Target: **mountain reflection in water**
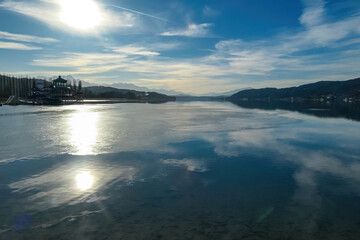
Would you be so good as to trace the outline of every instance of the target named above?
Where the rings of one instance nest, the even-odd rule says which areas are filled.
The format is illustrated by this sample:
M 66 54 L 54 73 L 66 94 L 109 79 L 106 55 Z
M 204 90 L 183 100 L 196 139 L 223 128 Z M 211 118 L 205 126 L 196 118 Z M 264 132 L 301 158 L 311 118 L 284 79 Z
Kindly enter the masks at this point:
M 360 123 L 339 117 L 318 118 L 311 113 L 318 107 L 308 107 L 310 116 L 294 111 L 245 106 L 239 107 L 227 102 L 177 102 L 162 104 L 122 104 L 46 107 L 21 106 L 15 107 L 3 106 L 0 113 L 0 126 L 8 126 L 0 129 L 0 198 L 0 239 L 356 239 L 360 238 L 359 221 L 360 150 L 358 144 L 360 137 Z
M 306 101 L 293 102 L 287 101 L 257 101 L 253 100 L 251 101 L 235 100 L 230 101 L 240 107 L 254 109 L 273 110 L 280 109 L 300 112 L 305 114 L 312 115 L 319 117 L 326 117 L 345 118 L 353 120 L 360 121 L 360 103 L 358 102 L 353 103 L 335 102 Z

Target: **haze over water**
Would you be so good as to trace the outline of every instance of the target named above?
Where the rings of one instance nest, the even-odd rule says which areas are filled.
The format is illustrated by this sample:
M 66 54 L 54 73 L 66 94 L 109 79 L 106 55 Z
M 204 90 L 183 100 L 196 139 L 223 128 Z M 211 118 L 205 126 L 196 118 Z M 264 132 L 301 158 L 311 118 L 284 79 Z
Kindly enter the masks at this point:
M 195 102 L 183 103 L 175 102 L 163 104 L 113 104 L 33 107 L 33 106 L 2 107 L 0 113 L 0 239 L 249 239 L 359 239 L 360 150 L 358 145 L 360 138 L 360 122 L 339 118 L 320 118 L 291 111 L 247 109 L 225 102 Z

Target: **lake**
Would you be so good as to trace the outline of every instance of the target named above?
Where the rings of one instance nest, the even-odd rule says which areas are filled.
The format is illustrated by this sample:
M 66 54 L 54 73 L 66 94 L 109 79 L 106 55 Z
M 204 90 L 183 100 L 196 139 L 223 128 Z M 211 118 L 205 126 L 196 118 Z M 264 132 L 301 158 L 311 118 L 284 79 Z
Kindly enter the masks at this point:
M 173 102 L 162 104 L 137 104 L 133 103 L 56 106 L 0 106 L 0 239 L 205 239 L 360 239 L 360 121 L 339 116 L 315 115 L 310 112 L 328 111 L 323 109 L 307 109 L 308 113 L 286 110 L 243 107 L 227 102 Z

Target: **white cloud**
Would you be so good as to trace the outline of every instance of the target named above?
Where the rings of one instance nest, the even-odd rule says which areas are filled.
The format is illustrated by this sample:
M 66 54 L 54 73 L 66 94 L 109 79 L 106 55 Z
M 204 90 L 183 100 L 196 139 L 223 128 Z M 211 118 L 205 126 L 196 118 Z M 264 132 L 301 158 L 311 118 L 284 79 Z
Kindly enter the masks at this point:
M 324 20 L 325 6 L 325 2 L 322 0 L 304 0 L 305 7 L 304 11 L 299 20 L 304 25 L 308 27 L 310 27 L 321 24 Z
M 238 39 L 234 40 L 223 40 L 217 43 L 215 46 L 216 49 L 225 51 L 230 50 L 234 49 L 232 48 L 237 48 L 243 43 L 245 43 L 242 40 Z
M 160 55 L 158 52 L 150 51 L 143 47 L 134 46 L 128 45 L 130 46 L 126 46 L 116 47 L 112 48 L 113 51 L 119 53 L 123 53 L 129 55 L 138 55 L 149 56 L 153 56 Z
M 8 42 L 0 41 L 0 49 L 4 49 L 21 50 L 39 50 L 43 48 L 37 47 L 36 47 L 20 43 L 10 42 Z
M 31 35 L 17 34 L 1 31 L 0 32 L 0 39 L 5 39 L 23 42 L 43 43 L 49 43 L 58 42 L 58 40 L 53 38 L 47 38 L 35 36 Z
M 202 24 L 189 24 L 186 29 L 175 30 L 162 33 L 161 35 L 164 36 L 176 36 L 195 37 L 208 37 L 210 36 L 210 32 L 209 27 L 211 27 L 213 25 L 209 23 L 204 23 Z
M 325 2 L 322 0 L 318 0 L 314 1 L 306 0 L 304 2 L 306 7 L 304 9 L 303 13 L 300 18 L 300 22 L 306 27 L 306 30 L 297 34 L 287 37 L 292 42 L 290 43 L 295 49 L 299 47 L 299 50 L 309 49 L 317 47 L 331 47 L 337 42 L 351 36 L 353 34 L 357 35 L 360 34 L 360 15 L 357 14 L 349 16 L 340 20 L 336 21 L 327 20 L 328 18 L 326 15 Z

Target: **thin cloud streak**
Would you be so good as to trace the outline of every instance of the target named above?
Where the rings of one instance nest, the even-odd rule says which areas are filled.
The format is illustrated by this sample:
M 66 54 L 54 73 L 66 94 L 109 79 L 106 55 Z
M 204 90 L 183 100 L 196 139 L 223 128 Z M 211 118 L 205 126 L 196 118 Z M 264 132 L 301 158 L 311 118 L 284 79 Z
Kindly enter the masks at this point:
M 122 53 L 130 55 L 134 55 L 149 56 L 156 56 L 161 54 L 159 53 L 154 51 L 150 51 L 143 47 L 134 46 L 128 45 L 130 46 L 115 47 L 111 48 L 113 52 Z
M 25 51 L 34 50 L 39 50 L 43 48 L 31 46 L 25 44 L 12 42 L 8 42 L 0 41 L 0 49 L 4 49 L 21 50 L 27 50 Z
M 165 21 L 169 21 L 166 19 L 162 18 L 152 15 L 141 12 L 134 10 L 126 8 L 116 5 L 110 5 L 110 6 L 121 9 L 127 11 L 138 14 L 149 17 L 160 20 Z
M 219 12 L 211 8 L 207 5 L 205 5 L 205 7 L 203 9 L 203 15 L 206 17 L 213 17 L 219 15 Z
M 0 39 L 4 39 L 23 42 L 43 43 L 50 43 L 59 42 L 59 40 L 52 38 L 47 38 L 30 35 L 21 34 L 17 34 L 1 31 L 0 32 Z

